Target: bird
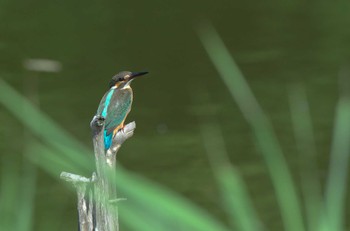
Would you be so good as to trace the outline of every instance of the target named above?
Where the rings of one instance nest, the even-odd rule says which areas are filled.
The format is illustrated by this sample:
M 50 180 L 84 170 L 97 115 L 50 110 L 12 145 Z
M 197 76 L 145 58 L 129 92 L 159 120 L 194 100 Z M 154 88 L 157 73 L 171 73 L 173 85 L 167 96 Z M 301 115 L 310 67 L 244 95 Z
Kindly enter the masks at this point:
M 101 100 L 97 111 L 96 116 L 104 118 L 104 144 L 105 150 L 108 150 L 111 146 L 114 135 L 120 130 L 123 129 L 125 120 L 131 109 L 132 104 L 133 100 L 133 91 L 130 85 L 133 80 L 138 77 L 143 76 L 149 72 L 137 72 L 123 71 L 113 76 L 109 83 L 109 89 L 104 95 Z

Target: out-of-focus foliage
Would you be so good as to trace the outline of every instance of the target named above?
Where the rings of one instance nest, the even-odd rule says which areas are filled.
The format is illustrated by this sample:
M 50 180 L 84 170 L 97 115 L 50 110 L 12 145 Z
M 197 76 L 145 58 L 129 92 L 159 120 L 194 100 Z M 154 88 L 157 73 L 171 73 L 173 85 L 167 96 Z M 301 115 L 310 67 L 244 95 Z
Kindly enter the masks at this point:
M 213 29 L 208 27 L 200 29 L 200 37 L 210 57 L 254 132 L 257 146 L 261 151 L 269 171 L 276 193 L 280 207 L 285 230 L 291 231 L 298 230 L 340 231 L 344 229 L 345 223 L 346 177 L 348 173 L 350 126 L 348 119 L 350 115 L 350 100 L 345 96 L 341 98 L 337 106 L 335 122 L 333 146 L 330 157 L 330 169 L 325 190 L 325 199 L 309 201 L 315 189 L 303 185 L 304 201 L 299 197 L 296 191 L 296 186 L 292 180 L 277 138 L 268 119 L 259 105 L 242 75 L 219 37 Z M 252 231 L 263 230 L 265 225 L 259 219 L 243 182 L 237 171 L 231 165 L 228 160 L 224 145 L 223 137 L 218 126 L 214 121 L 202 125 L 201 129 L 204 141 L 220 193 L 216 200 L 221 203 L 228 215 L 230 222 L 230 227 L 215 218 L 186 199 L 143 178 L 130 173 L 119 166 L 117 170 L 116 184 L 119 191 L 128 197 L 128 201 L 120 202 L 120 216 L 130 229 L 139 231 L 174 230 L 222 231 L 229 230 Z M 27 161 L 34 161 L 29 163 L 23 163 L 23 174 L 19 174 L 17 164 L 9 163 L 3 166 L 1 185 L 1 201 L 0 206 L 1 230 L 31 230 L 31 220 L 33 216 L 33 196 L 35 192 L 36 171 L 33 162 L 56 177 L 59 169 L 69 169 L 81 172 L 82 163 L 87 163 L 83 153 L 89 152 L 67 133 L 20 95 L 5 82 L 0 81 L 0 101 L 9 110 L 25 125 L 27 129 L 40 139 L 40 144 L 33 141 Z M 301 130 L 312 136 L 309 114 L 303 114 L 299 107 L 305 105 L 305 97 L 298 98 L 298 91 L 292 91 L 291 98 L 292 113 L 297 137 L 303 134 Z M 317 176 L 312 175 L 307 183 L 317 183 Z M 303 220 L 302 209 L 306 210 L 306 218 Z M 299 144 L 305 148 L 313 143 Z M 23 107 L 28 112 L 27 116 L 23 116 Z M 311 142 L 313 137 L 305 137 Z
M 349 198 L 344 178 L 348 175 L 347 168 L 347 98 L 343 96 L 339 104 L 338 74 L 346 76 L 350 53 L 350 1 L 344 1 L 205 1 L 67 1 L 32 1 L 0 0 L 0 77 L 7 83 L 1 84 L 0 123 L 0 184 L 1 230 L 73 230 L 77 228 L 76 200 L 74 190 L 57 178 L 61 170 L 89 176 L 94 167 L 89 123 L 112 75 L 123 70 L 151 72 L 146 78 L 132 83 L 135 96 L 132 110 L 126 121 L 137 121 L 136 134 L 122 146 L 117 158 L 126 170 L 136 176 L 135 182 L 149 180 L 205 210 L 196 218 L 212 216 L 221 226 L 246 230 L 262 229 L 276 231 L 292 229 L 311 230 L 335 230 L 344 225 L 349 228 L 349 221 L 343 219 Z M 129 190 L 121 188 L 118 195 L 129 199 L 121 204 L 121 231 L 126 231 L 147 224 L 156 211 L 150 211 L 140 223 L 131 223 L 133 216 L 142 217 L 134 212 L 140 201 L 131 198 Z M 222 39 L 204 30 L 198 40 L 197 25 L 206 30 L 206 21 L 212 23 Z M 27 106 L 19 96 L 34 103 L 35 107 Z M 240 78 L 242 72 L 246 80 Z M 206 43 L 204 50 L 201 41 Z M 348 85 L 343 81 L 341 87 Z

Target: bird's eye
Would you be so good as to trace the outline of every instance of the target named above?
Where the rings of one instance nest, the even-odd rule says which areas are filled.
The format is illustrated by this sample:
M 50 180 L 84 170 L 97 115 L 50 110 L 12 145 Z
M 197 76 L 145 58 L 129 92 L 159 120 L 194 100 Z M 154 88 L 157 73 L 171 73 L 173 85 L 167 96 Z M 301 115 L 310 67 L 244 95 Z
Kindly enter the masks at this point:
M 117 80 L 119 81 L 123 81 L 125 79 L 121 77 Z

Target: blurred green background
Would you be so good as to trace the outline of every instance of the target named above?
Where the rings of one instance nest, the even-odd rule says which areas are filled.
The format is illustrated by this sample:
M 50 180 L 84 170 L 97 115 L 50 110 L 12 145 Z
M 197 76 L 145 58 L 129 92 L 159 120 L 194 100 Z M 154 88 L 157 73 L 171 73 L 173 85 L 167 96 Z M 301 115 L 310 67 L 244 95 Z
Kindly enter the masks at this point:
M 133 82 L 134 96 L 133 108 L 127 120 L 138 122 L 135 136 L 126 142 L 118 154 L 118 160 L 127 169 L 164 186 L 189 199 L 226 223 L 226 216 L 218 201 L 218 193 L 199 128 L 201 123 L 209 118 L 216 120 L 221 128 L 230 161 L 235 165 L 246 182 L 254 204 L 267 230 L 282 230 L 282 223 L 273 188 L 264 163 L 255 146 L 252 132 L 207 55 L 197 34 L 197 27 L 211 21 L 232 54 L 266 113 L 271 119 L 296 183 L 300 180 L 300 159 L 297 154 L 288 101 L 288 88 L 292 83 L 304 84 L 310 105 L 317 149 L 318 175 L 322 183 L 326 176 L 335 108 L 338 97 L 338 77 L 340 70 L 348 65 L 350 54 L 350 5 L 346 0 L 333 3 L 326 1 L 126 1 L 29 1 L 25 2 L 0 0 L 0 77 L 6 81 L 23 94 L 32 97 L 44 112 L 90 149 L 92 145 L 89 124 L 112 76 L 121 70 L 140 71 L 146 70 L 150 72 L 149 76 Z M 75 230 L 77 226 L 76 197 L 71 188 L 39 169 L 35 197 L 33 230 Z M 23 162 L 22 154 L 25 149 L 26 128 L 0 104 L 0 144 L 1 168 L 8 163 Z M 57 60 L 62 66 L 62 70 L 54 73 L 31 71 L 25 68 L 23 64 L 26 60 L 38 58 Z

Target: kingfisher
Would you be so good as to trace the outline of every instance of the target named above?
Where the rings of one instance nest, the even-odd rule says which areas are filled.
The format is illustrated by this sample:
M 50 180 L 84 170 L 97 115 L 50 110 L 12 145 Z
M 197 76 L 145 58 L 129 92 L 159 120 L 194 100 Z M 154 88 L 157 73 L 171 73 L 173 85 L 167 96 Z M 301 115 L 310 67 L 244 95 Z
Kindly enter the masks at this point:
M 130 85 L 132 81 L 136 78 L 144 75 L 149 72 L 138 72 L 122 71 L 112 77 L 111 81 L 109 83 L 109 90 L 105 94 L 101 100 L 97 111 L 96 115 L 105 118 L 104 137 L 104 142 L 105 150 L 108 150 L 111 146 L 114 135 L 120 130 L 123 129 L 125 120 L 130 111 L 133 100 L 133 93 L 132 89 Z

